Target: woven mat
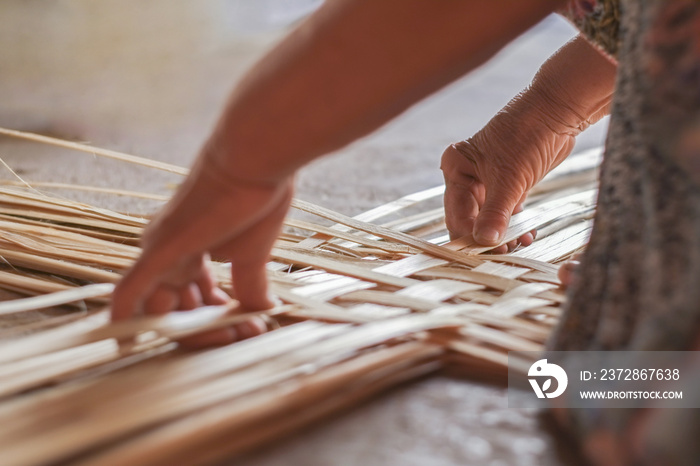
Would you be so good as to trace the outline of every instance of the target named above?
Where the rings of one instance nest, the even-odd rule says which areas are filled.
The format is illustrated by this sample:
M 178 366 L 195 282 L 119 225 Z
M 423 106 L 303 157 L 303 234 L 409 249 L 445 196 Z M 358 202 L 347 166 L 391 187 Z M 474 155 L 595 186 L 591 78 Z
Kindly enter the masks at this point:
M 595 206 L 597 168 L 601 150 L 596 149 L 570 157 L 533 190 L 522 213 L 514 214 L 504 242 L 535 229 L 539 232 L 533 245 L 502 255 L 490 254 L 483 248 L 463 240 L 449 242 L 440 205 L 444 186 L 409 195 L 351 218 L 305 201 L 294 200 L 293 208 L 306 214 L 288 218 L 268 264 L 272 292 L 283 302 L 275 308 L 261 313 L 274 329 L 261 336 L 227 346 L 199 351 L 182 351 L 175 342 L 186 335 L 243 321 L 234 304 L 110 324 L 105 306 L 114 284 L 139 254 L 138 239 L 146 220 L 50 196 L 37 184 L 32 188 L 0 187 L 0 289 L 10 297 L 34 297 L 0 302 L 0 463 L 16 465 L 60 464 L 131 465 L 205 464 L 256 447 L 397 384 L 445 368 L 479 379 L 504 382 L 508 366 L 508 351 L 540 351 L 559 318 L 564 297 L 556 275 L 559 263 L 582 249 L 587 242 Z M 212 263 L 222 288 L 230 287 L 227 263 Z M 527 368 L 532 361 L 511 361 L 511 366 Z

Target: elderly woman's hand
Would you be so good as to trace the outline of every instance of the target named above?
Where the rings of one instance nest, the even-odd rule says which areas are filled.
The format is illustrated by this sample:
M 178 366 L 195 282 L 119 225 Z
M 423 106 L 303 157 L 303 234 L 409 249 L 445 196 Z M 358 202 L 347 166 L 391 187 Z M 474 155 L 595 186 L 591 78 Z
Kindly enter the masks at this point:
M 519 211 L 528 192 L 540 179 L 569 155 L 574 146 L 576 135 L 609 112 L 616 66 L 591 46 L 585 39 L 578 37 L 567 44 L 543 65 L 530 87 L 513 99 L 481 130 L 470 139 L 449 146 L 443 154 L 441 164 L 446 184 L 445 203 L 447 227 L 453 239 L 464 236 L 472 236 L 476 242 L 486 245 L 498 245 L 503 237 L 511 215 Z M 527 247 L 534 239 L 534 232 L 522 236 L 517 242 Z M 493 250 L 499 254 L 515 247 L 516 241 Z

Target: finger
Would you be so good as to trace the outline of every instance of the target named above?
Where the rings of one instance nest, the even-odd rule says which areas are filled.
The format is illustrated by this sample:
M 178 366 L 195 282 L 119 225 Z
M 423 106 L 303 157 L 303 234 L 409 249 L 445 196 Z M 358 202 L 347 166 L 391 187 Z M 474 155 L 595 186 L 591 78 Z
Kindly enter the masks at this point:
M 266 265 L 269 259 L 269 252 L 277 238 L 291 198 L 292 193 L 290 184 L 290 189 L 270 213 L 258 223 L 240 235 L 235 242 L 230 244 L 225 248 L 232 260 L 231 271 L 233 290 L 236 297 L 245 310 L 258 310 L 272 308 L 273 304 L 267 294 L 267 270 Z
M 188 310 L 196 308 L 202 304 L 202 298 L 198 287 L 195 283 L 191 283 L 190 275 L 203 275 L 205 270 L 202 266 L 199 272 L 191 272 L 198 267 L 187 264 L 200 264 L 203 262 L 199 259 L 193 259 L 185 262 L 186 264 L 179 267 L 167 274 L 162 279 L 159 285 L 145 298 L 143 312 L 150 315 L 162 315 L 175 310 Z
M 524 200 L 525 196 L 523 196 L 513 210 L 513 214 L 521 213 L 524 209 Z
M 170 310 L 191 310 L 196 308 L 202 305 L 203 301 L 202 296 L 196 283 L 192 283 L 182 288 L 180 292 L 179 303 L 176 308 Z
M 249 320 L 241 323 L 234 326 L 236 330 L 238 339 L 242 340 L 254 337 L 266 332 L 267 328 L 267 325 L 263 319 L 259 317 L 254 317 Z
M 199 290 L 202 302 L 206 305 L 219 305 L 228 303 L 231 299 L 224 291 L 219 288 L 213 272 L 209 265 L 210 261 L 210 256 L 206 253 L 202 258 L 201 272 L 195 281 L 196 284 Z
M 164 221 L 157 218 L 148 226 L 143 239 L 143 250 L 140 257 L 118 284 L 113 295 L 111 315 L 113 321 L 124 320 L 136 313 L 140 312 L 145 304 L 150 307 L 146 302 L 153 291 L 162 283 L 167 283 L 166 277 L 179 274 L 185 268 L 181 267 L 182 263 L 191 263 L 200 259 L 201 253 L 192 254 L 191 247 L 197 242 L 191 238 L 191 234 L 171 235 L 172 231 L 180 230 L 162 227 Z M 158 310 L 162 309 L 162 305 L 156 302 L 154 309 Z M 183 241 L 187 243 L 187 247 L 183 246 Z M 181 277 L 179 281 L 184 281 Z
M 112 297 L 111 317 L 113 321 L 125 320 L 133 315 L 142 311 L 144 306 L 144 301 L 149 294 L 156 288 L 157 281 L 157 277 L 160 277 L 170 264 L 170 260 L 162 262 L 150 260 L 145 252 L 117 285 Z M 156 310 L 159 306 L 164 307 L 165 306 L 154 302 Z
M 231 300 L 231 296 L 226 292 L 222 289 L 217 287 L 213 291 L 210 296 L 209 301 L 206 302 L 206 304 L 216 305 L 219 304 L 228 304 Z
M 471 236 L 473 231 L 475 221 L 478 215 L 480 202 L 483 202 L 483 196 L 484 188 L 477 181 L 472 179 L 469 185 L 453 183 L 449 183 L 446 187 L 445 198 L 444 196 L 446 226 L 452 240 L 467 236 Z
M 118 283 L 112 298 L 112 320 L 116 321 L 125 319 L 141 311 L 151 314 L 166 312 L 173 309 L 179 303 L 179 296 L 176 292 L 176 298 L 174 303 L 166 303 L 164 297 L 151 297 L 152 293 L 164 294 L 158 289 L 167 288 L 175 290 L 197 278 L 201 273 L 201 269 L 196 264 L 201 263 L 201 254 L 187 256 L 174 253 L 167 248 L 156 246 L 144 250 L 141 256 L 122 280 Z M 170 305 L 168 311 L 163 310 Z
M 227 238 L 233 238 L 239 233 L 255 223 L 267 214 L 266 204 L 281 193 L 277 190 L 264 187 L 233 189 L 220 182 L 220 173 L 212 177 L 208 171 L 201 169 L 198 177 L 192 174 L 178 191 L 175 197 L 153 221 L 144 236 L 144 249 L 141 257 L 116 288 L 113 298 L 112 320 L 126 319 L 142 308 L 143 301 L 159 283 L 170 282 L 164 278 L 188 270 L 181 265 L 192 258 L 199 258 L 204 251 Z M 232 202 L 229 198 L 236 195 L 246 196 L 251 202 Z
M 494 188 L 490 187 L 487 192 L 485 200 L 474 225 L 474 238 L 478 243 L 486 245 L 494 245 L 502 241 L 509 223 L 511 215 L 518 203 L 522 195 L 522 190 L 509 186 L 499 186 Z
M 520 246 L 529 246 L 533 240 L 529 233 L 528 233 L 515 240 L 511 241 L 504 245 L 502 245 L 490 251 L 493 254 L 503 254 L 514 251 Z M 520 201 L 513 210 L 513 214 L 519 213 L 523 211 L 523 202 L 525 195 Z
M 240 264 L 232 263 L 232 279 L 234 291 L 236 298 L 240 303 L 241 307 L 246 310 L 257 310 L 268 309 L 274 306 L 268 295 L 267 280 L 266 259 L 265 262 Z
M 533 243 L 536 236 L 536 230 L 532 230 L 532 231 L 525 234 L 518 238 L 517 243 L 522 246 L 528 247 Z M 527 196 L 526 192 L 521 198 L 519 202 L 514 209 L 513 214 L 519 213 L 524 210 L 524 203 Z
M 534 236 L 532 232 L 528 232 L 520 237 L 518 240 L 518 242 L 521 246 L 525 246 L 526 247 L 531 245 L 534 241 Z
M 202 348 L 212 346 L 221 346 L 256 336 L 263 333 L 268 329 L 265 323 L 260 317 L 253 317 L 248 321 L 237 324 L 233 326 L 209 331 L 181 339 L 179 342 L 182 346 L 193 349 Z
M 453 144 L 444 151 L 441 161 L 441 166 L 446 186 L 444 200 L 446 219 L 446 224 L 452 240 L 466 236 L 471 236 L 475 220 L 479 211 L 479 206 L 483 203 L 485 191 L 483 184 L 477 180 L 474 164 L 466 159 L 464 155 L 457 150 Z
M 178 292 L 171 288 L 166 286 L 159 286 L 148 297 L 145 302 L 144 309 L 144 313 L 152 315 L 161 315 L 169 312 L 178 304 L 179 300 Z
M 558 277 L 561 282 L 563 287 L 566 288 L 570 287 L 574 281 L 580 267 L 580 261 L 576 259 L 571 259 L 560 266 L 558 273 Z
M 489 251 L 490 254 L 506 254 L 508 251 L 508 246 L 506 245 L 501 245 Z
M 233 327 L 227 327 L 218 329 L 205 332 L 177 340 L 182 346 L 193 349 L 215 346 L 220 346 L 229 344 L 237 341 L 238 337 L 236 329 Z

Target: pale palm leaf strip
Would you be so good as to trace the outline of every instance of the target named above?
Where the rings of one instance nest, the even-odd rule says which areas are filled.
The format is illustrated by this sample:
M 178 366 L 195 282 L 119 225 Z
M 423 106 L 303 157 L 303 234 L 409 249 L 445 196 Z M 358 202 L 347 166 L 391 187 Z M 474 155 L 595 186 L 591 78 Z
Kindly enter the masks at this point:
M 105 304 L 114 284 L 139 254 L 138 240 L 147 220 L 58 198 L 36 191 L 53 188 L 51 183 L 33 184 L 34 190 L 7 185 L 0 187 L 0 289 L 32 298 L 0 302 L 0 455 L 4 464 L 33 465 L 54 463 L 97 464 L 203 464 L 249 450 L 399 383 L 448 367 L 474 378 L 503 381 L 510 350 L 539 351 L 558 320 L 564 299 L 556 278 L 557 264 L 585 246 L 594 209 L 598 150 L 572 158 L 536 188 L 523 212 L 513 217 L 506 241 L 538 228 L 539 236 L 532 246 L 498 257 L 465 240 L 447 241 L 442 210 L 435 206 L 443 191 L 442 186 L 405 197 L 352 218 L 297 199 L 293 207 L 326 220 L 324 224 L 290 217 L 268 264 L 271 288 L 285 304 L 260 314 L 280 325 L 262 336 L 220 348 L 188 352 L 177 349 L 176 340 L 201 331 L 232 324 L 246 318 L 235 312 L 235 304 L 110 324 Z M 186 169 L 74 143 L 0 129 L 1 134 L 54 144 L 184 175 Z M 222 288 L 230 287 L 227 263 L 212 263 Z M 111 194 L 151 197 L 149 193 L 130 193 L 116 189 Z

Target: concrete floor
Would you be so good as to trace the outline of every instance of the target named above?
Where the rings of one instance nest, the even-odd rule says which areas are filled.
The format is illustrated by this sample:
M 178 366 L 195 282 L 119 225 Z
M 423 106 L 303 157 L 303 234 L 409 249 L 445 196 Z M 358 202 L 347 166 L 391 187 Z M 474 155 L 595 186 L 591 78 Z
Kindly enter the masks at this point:
M 131 0 L 58 0 L 51 2 L 6 0 L 0 4 L 0 126 L 54 134 L 182 165 L 190 164 L 235 81 L 251 63 L 284 33 L 282 26 L 318 2 L 314 0 L 283 1 L 213 0 L 194 2 L 157 0 L 146 2 Z M 535 413 L 507 408 L 504 390 L 462 380 L 435 378 L 403 387 L 332 421 L 245 458 L 244 463 L 264 466 L 285 465 L 560 465 L 552 440 L 540 427 Z M 542 61 L 575 33 L 562 19 L 551 17 L 527 33 L 482 68 L 421 103 L 374 134 L 302 170 L 297 196 L 351 215 L 406 194 L 440 184 L 439 157 L 444 147 L 477 131 L 504 103 L 526 85 Z M 0 157 L 27 179 L 59 181 L 167 193 L 178 181 L 177 177 L 38 145 L 0 139 Z M 59 192 L 63 195 L 127 212 L 146 213 L 158 207 L 155 203 L 102 195 Z M 601 143 L 606 124 L 596 126 L 579 139 L 581 150 Z

